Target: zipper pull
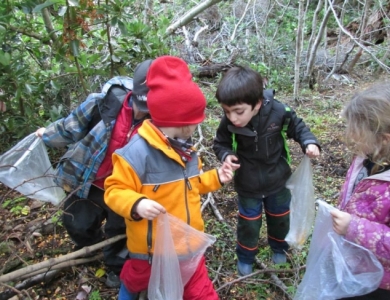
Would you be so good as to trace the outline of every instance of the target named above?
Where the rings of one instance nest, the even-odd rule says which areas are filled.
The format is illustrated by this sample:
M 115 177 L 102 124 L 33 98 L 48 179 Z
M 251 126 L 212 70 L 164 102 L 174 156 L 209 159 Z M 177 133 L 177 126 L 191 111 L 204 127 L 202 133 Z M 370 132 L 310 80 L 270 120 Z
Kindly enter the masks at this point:
M 135 126 L 133 125 L 132 125 L 126 137 L 126 142 L 128 142 L 130 140 L 131 134 L 133 131 Z
M 186 170 L 184 169 L 183 168 L 184 179 L 185 177 L 185 182 L 189 190 L 192 190 L 192 187 L 189 180 L 187 176 Z

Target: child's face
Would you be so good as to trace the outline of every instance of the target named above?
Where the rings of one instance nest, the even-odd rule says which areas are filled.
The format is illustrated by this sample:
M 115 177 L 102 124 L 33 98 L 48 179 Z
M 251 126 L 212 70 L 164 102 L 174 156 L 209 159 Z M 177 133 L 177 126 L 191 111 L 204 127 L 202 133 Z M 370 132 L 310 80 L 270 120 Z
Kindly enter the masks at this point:
M 232 122 L 234 126 L 239 127 L 244 127 L 249 123 L 253 116 L 257 114 L 261 106 L 261 102 L 260 100 L 253 109 L 251 105 L 244 103 L 237 104 L 232 106 L 227 106 L 223 104 L 222 103 L 222 107 L 228 119 Z
M 195 130 L 197 126 L 197 124 L 193 125 L 188 125 L 183 127 L 179 127 L 177 128 L 177 132 L 175 137 L 185 141 L 189 139 L 191 137 Z

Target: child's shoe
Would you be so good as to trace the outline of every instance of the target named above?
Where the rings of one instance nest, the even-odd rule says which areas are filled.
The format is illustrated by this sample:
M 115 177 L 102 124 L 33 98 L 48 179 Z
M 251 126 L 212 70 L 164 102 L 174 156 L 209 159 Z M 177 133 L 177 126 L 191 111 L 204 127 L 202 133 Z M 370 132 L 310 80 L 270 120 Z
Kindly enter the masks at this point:
M 248 275 L 252 273 L 253 271 L 253 269 L 252 264 L 249 264 L 243 263 L 238 260 L 237 265 L 237 270 L 239 275 L 242 276 Z
M 272 261 L 276 264 L 281 264 L 286 263 L 287 260 L 286 255 L 285 253 L 274 253 L 272 257 Z

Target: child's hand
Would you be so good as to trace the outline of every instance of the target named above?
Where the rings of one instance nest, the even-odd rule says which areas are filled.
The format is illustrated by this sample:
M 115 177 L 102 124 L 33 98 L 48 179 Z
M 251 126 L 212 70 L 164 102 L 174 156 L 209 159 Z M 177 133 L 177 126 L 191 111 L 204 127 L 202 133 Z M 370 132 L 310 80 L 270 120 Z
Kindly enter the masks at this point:
M 233 169 L 231 165 L 225 162 L 224 162 L 220 168 L 219 167 L 218 172 L 219 178 L 222 183 L 226 183 L 231 181 L 233 177 Z
M 225 158 L 224 163 L 225 163 L 229 164 L 234 172 L 236 170 L 240 167 L 239 160 L 235 155 L 229 155 Z
M 40 138 L 42 138 L 43 135 L 45 130 L 47 129 L 44 127 L 42 127 L 38 129 L 35 133 L 36 136 Z
M 162 205 L 155 201 L 150 199 L 142 199 L 138 204 L 136 208 L 136 211 L 140 217 L 150 220 L 152 220 L 156 217 L 161 213 L 166 213 L 165 209 Z
M 306 152 L 305 154 L 310 158 L 314 158 L 319 156 L 320 154 L 320 150 L 317 145 L 313 144 L 309 144 L 309 146 L 308 144 L 306 148 Z
M 346 233 L 352 218 L 350 214 L 345 212 L 343 212 L 337 209 L 335 209 L 330 211 L 330 213 L 333 219 L 333 228 L 336 233 L 341 235 L 345 235 Z

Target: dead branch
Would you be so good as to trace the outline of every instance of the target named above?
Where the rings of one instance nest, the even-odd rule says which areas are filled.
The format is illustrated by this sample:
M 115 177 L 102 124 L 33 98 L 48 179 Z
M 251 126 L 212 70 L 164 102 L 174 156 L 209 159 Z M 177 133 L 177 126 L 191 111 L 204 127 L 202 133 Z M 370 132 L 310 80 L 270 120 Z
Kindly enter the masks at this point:
M 207 204 L 211 204 L 210 205 L 215 215 L 221 223 L 222 221 L 223 223 L 224 219 L 218 209 L 215 203 L 214 198 L 211 192 L 209 193 L 208 194 L 207 199 L 204 201 L 201 207 L 201 210 L 202 212 L 207 205 Z
M 358 38 L 356 38 L 349 33 L 344 27 L 341 23 L 337 15 L 337 14 L 332 5 L 330 5 L 330 9 L 332 10 L 334 17 L 339 27 L 353 42 L 367 53 L 374 59 L 382 69 L 388 72 L 390 72 L 390 67 L 387 66 L 381 61 L 366 47 L 361 43 L 360 43 Z M 328 0 L 329 2 L 331 1 L 329 0 Z
M 15 295 L 18 294 L 23 294 L 19 291 L 21 290 L 25 290 L 32 286 L 33 286 L 42 282 L 47 282 L 51 280 L 56 277 L 60 273 L 59 270 L 52 270 L 52 271 L 37 275 L 27 280 L 26 280 L 19 284 L 14 287 L 4 284 L 0 284 L 8 288 L 9 289 L 1 293 L 0 294 L 0 300 L 4 300 L 9 299 Z
M 48 272 L 52 270 L 58 270 L 63 269 L 68 267 L 72 267 L 78 265 L 85 264 L 102 259 L 103 259 L 103 253 L 100 253 L 96 255 L 91 257 L 78 259 L 71 260 L 61 263 L 54 265 L 53 267 L 43 268 L 39 270 L 38 271 L 23 275 L 19 278 L 17 278 L 21 280 L 25 279 L 30 278 L 33 276 L 38 276 L 39 274 L 43 274 Z
M 190 10 L 187 13 L 174 23 L 169 26 L 166 30 L 166 35 L 170 35 L 171 34 L 177 29 L 180 27 L 187 25 L 195 16 L 202 12 L 209 7 L 213 5 L 222 1 L 223 0 L 205 0 L 207 1 L 201 3 Z
M 270 273 L 277 277 L 274 273 L 291 273 L 299 271 L 304 268 L 306 267 L 304 266 L 297 269 L 265 269 L 265 265 L 263 270 L 258 270 L 250 274 L 243 276 L 240 277 L 224 284 L 219 287 L 216 291 L 218 292 L 226 287 L 236 283 L 247 279 L 255 276 L 259 274 L 263 274 Z M 255 263 L 259 263 L 258 261 Z M 291 299 L 289 295 L 289 299 Z M 282 285 L 284 286 L 283 282 Z M 286 293 L 285 289 L 284 292 Z
M 32 265 L 26 267 L 4 275 L 0 276 L 0 283 L 12 281 L 21 277 L 26 274 L 33 273 L 35 274 L 38 271 L 45 268 L 53 268 L 53 266 L 63 263 L 75 258 L 85 255 L 91 254 L 92 252 L 102 248 L 107 245 L 111 244 L 126 237 L 127 235 L 123 234 L 111 238 L 94 245 L 86 247 L 72 253 L 56 258 L 51 258 L 45 261 Z

